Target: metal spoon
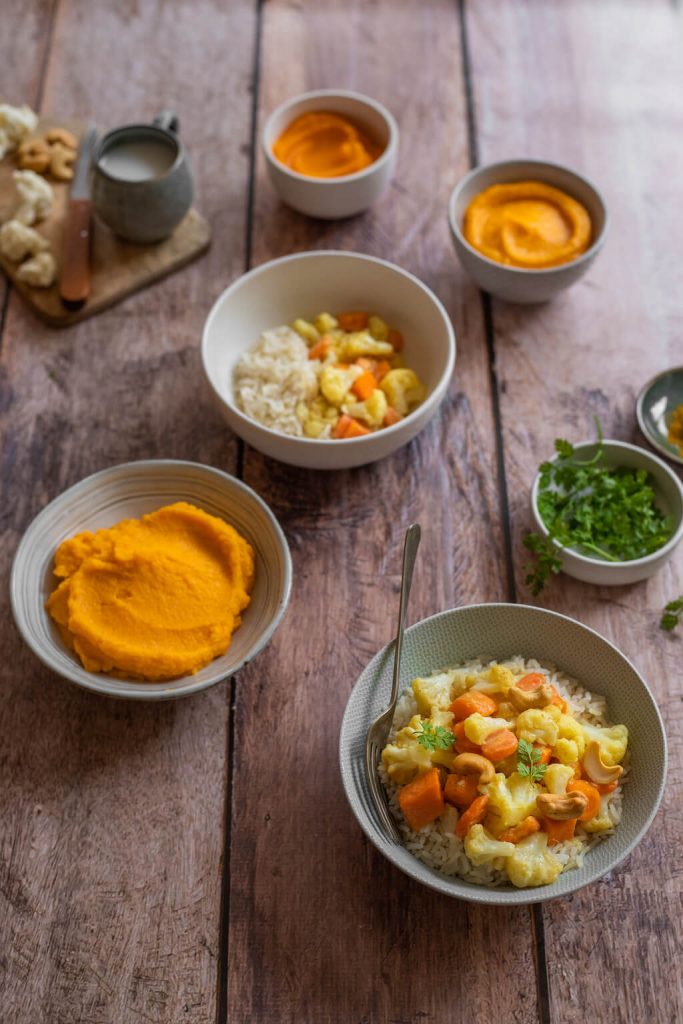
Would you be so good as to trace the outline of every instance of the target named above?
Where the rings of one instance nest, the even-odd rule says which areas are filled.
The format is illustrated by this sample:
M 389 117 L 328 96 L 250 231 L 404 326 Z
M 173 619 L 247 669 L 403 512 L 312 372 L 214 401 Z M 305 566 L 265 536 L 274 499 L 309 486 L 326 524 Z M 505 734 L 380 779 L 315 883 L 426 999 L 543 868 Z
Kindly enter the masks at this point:
M 368 730 L 366 738 L 366 769 L 370 791 L 374 804 L 388 834 L 399 844 L 401 839 L 396 825 L 388 809 L 385 793 L 377 772 L 377 766 L 391 728 L 399 693 L 402 648 L 408 600 L 411 587 L 414 564 L 421 537 L 421 530 L 419 524 L 412 524 L 407 528 L 404 547 L 398 625 L 395 643 L 391 698 L 389 707 L 377 717 Z

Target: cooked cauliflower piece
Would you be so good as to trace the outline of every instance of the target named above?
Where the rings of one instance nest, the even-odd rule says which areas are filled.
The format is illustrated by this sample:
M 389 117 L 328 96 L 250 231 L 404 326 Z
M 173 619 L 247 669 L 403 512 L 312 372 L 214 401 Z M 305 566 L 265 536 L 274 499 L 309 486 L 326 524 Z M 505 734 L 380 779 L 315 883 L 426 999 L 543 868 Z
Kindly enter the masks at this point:
M 383 391 L 376 387 L 369 398 L 363 402 L 356 402 L 344 403 L 343 407 L 343 411 L 349 415 L 366 423 L 371 427 L 378 427 L 382 424 L 388 408 L 388 403 Z
M 531 780 L 513 772 L 508 778 L 502 773 L 497 771 L 492 781 L 488 784 L 487 791 L 490 799 L 489 810 L 490 814 L 498 819 L 499 824 L 504 828 L 510 827 L 517 824 L 530 815 L 536 813 L 536 800 L 540 791 L 538 786 Z
M 49 246 L 47 240 L 32 228 L 13 218 L 0 226 L 0 251 L 8 259 L 14 262 L 19 262 L 29 256 L 47 250 Z
M 584 737 L 586 745 L 592 741 L 596 741 L 600 744 L 601 759 L 605 765 L 611 766 L 621 763 L 626 752 L 628 741 L 628 728 L 624 725 L 617 725 L 606 728 L 580 723 L 580 727 Z
M 489 694 L 500 693 L 505 695 L 516 680 L 510 669 L 502 665 L 494 664 L 474 684 L 473 689 Z
M 597 814 L 593 818 L 586 822 L 582 823 L 585 830 L 589 833 L 597 833 L 607 831 L 614 828 L 614 823 L 611 818 L 608 811 L 609 799 L 609 795 L 601 795 L 600 802 L 600 807 Z
M 20 197 L 20 203 L 14 214 L 15 219 L 27 225 L 31 225 L 43 220 L 49 215 L 53 200 L 53 189 L 45 179 L 33 171 L 13 171 L 13 178 Z
M 554 747 L 558 738 L 558 726 L 553 716 L 547 709 L 531 709 L 524 711 L 518 716 L 516 724 L 516 732 L 519 739 L 524 739 L 534 743 L 538 743 Z
M 543 783 L 550 794 L 557 795 L 564 795 L 566 792 L 567 784 L 574 775 L 574 771 L 573 767 L 563 764 L 552 763 L 548 765 L 543 776 Z
M 325 366 L 320 377 L 320 390 L 329 403 L 337 407 L 341 407 L 349 396 L 349 390 L 352 384 L 364 371 L 358 366 L 341 367 L 337 366 Z M 350 395 L 351 401 L 354 395 Z
M 387 398 L 390 405 L 402 416 L 406 415 L 414 408 L 423 401 L 426 393 L 423 385 L 415 372 L 411 368 L 391 369 L 381 381 L 380 386 Z
M 562 764 L 573 766 L 578 762 L 580 756 L 577 744 L 574 740 L 559 738 L 554 749 L 554 754 Z
M 338 328 L 338 320 L 331 314 L 324 312 L 315 317 L 314 323 L 315 328 L 320 336 L 327 334 Z
M 22 141 L 35 131 L 38 123 L 38 116 L 26 105 L 18 107 L 3 103 L 0 107 L 0 159 L 18 147 Z
M 578 756 L 575 760 L 582 756 L 585 750 L 586 742 L 581 725 L 576 719 L 569 715 L 561 713 L 558 722 L 558 740 L 566 740 L 573 741 L 577 748 Z
M 49 287 L 54 281 L 56 274 L 56 261 L 50 252 L 40 252 L 20 265 L 16 273 L 17 279 L 34 287 Z
M 412 690 L 420 713 L 425 716 L 430 715 L 433 707 L 446 710 L 454 698 L 451 696 L 454 672 L 448 671 L 434 673 L 427 677 L 416 677 L 411 684 Z
M 292 329 L 304 339 L 310 346 L 320 340 L 320 334 L 313 324 L 301 318 L 297 318 L 291 325 Z
M 379 341 L 387 341 L 390 329 L 387 323 L 378 316 L 374 315 L 369 317 L 368 328 L 373 338 Z
M 394 744 L 388 744 L 381 753 L 387 774 L 391 780 L 401 785 L 409 783 L 418 773 L 422 773 L 432 768 L 430 752 L 417 742 L 417 735 L 421 730 L 421 717 L 417 715 L 412 717 L 409 724 L 398 732 Z
M 547 833 L 540 831 L 524 839 L 514 846 L 514 853 L 504 862 L 509 878 L 513 885 L 520 888 L 536 886 L 552 883 L 560 873 L 562 869 L 561 862 L 547 848 Z
M 482 716 L 478 711 L 464 720 L 464 729 L 466 737 L 473 743 L 481 745 L 486 737 L 493 732 L 508 727 L 507 720 L 500 718 Z
M 351 333 L 342 343 L 342 355 L 346 360 L 351 361 L 361 357 L 386 357 L 394 354 L 394 349 L 388 342 L 375 340 L 368 330 Z
M 497 840 L 487 832 L 481 824 L 475 824 L 470 827 L 464 841 L 465 852 L 472 863 L 476 866 L 488 864 L 496 867 L 500 866 L 495 862 L 500 858 L 509 858 L 515 851 L 515 844 L 508 842 L 502 842 Z

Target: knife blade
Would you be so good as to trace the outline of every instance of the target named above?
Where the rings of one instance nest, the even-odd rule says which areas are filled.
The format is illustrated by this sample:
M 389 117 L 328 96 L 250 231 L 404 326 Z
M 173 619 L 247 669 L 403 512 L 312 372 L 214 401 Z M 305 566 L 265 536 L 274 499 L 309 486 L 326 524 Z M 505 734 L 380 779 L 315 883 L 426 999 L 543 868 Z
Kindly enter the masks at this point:
M 93 127 L 89 127 L 81 138 L 64 226 L 62 267 L 60 277 L 60 296 L 65 307 L 70 310 L 78 310 L 85 304 L 90 292 L 90 255 L 92 203 L 91 198 L 90 172 L 98 131 Z

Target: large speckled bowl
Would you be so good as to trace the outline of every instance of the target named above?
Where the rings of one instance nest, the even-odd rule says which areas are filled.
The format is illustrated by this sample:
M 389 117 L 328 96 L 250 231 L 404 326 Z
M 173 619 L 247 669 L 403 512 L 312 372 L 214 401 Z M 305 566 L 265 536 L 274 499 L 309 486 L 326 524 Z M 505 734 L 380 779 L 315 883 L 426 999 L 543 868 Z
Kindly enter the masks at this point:
M 489 904 L 521 904 L 539 902 L 567 895 L 601 877 L 628 856 L 647 831 L 658 808 L 665 781 L 667 759 L 665 734 L 659 711 L 646 684 L 629 660 L 598 633 L 565 616 L 531 606 L 487 603 L 446 611 L 421 621 L 406 631 L 401 675 L 406 687 L 411 679 L 482 655 L 500 660 L 515 655 L 553 664 L 592 691 L 607 697 L 609 721 L 628 725 L 631 768 L 624 790 L 623 817 L 616 831 L 586 855 L 583 867 L 562 873 L 552 885 L 527 889 L 508 887 L 488 888 L 442 875 L 423 864 L 402 846 L 386 836 L 371 799 L 364 764 L 365 738 L 368 726 L 387 705 L 391 687 L 393 643 L 381 650 L 364 670 L 351 693 L 343 719 L 340 740 L 340 763 L 343 785 L 353 811 L 368 839 L 396 866 L 416 880 L 448 896 Z
M 237 672 L 267 644 L 285 612 L 291 588 L 291 561 L 286 538 L 271 511 L 254 491 L 226 473 L 204 465 L 174 460 L 155 460 L 123 464 L 106 469 L 82 480 L 51 502 L 33 521 L 21 540 L 14 559 L 10 587 L 12 608 L 19 631 L 38 658 L 56 673 L 87 689 L 115 697 L 143 700 L 163 700 L 185 696 L 208 687 Z M 127 518 L 136 518 L 177 501 L 186 501 L 233 525 L 253 546 L 256 554 L 255 583 L 249 604 L 227 652 L 196 673 L 162 682 L 143 682 L 85 670 L 76 655 L 66 648 L 44 604 L 57 583 L 53 573 L 55 551 L 61 542 L 80 531 L 107 528 Z

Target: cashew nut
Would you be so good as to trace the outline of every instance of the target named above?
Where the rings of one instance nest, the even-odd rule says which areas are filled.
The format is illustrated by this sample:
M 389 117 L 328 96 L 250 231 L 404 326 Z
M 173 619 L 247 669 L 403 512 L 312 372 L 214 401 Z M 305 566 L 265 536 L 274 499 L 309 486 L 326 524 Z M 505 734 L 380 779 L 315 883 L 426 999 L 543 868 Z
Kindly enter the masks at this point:
M 507 695 L 508 699 L 516 709 L 520 712 L 531 709 L 537 709 L 544 708 L 552 703 L 555 695 L 550 685 L 544 684 L 534 690 L 528 691 L 520 690 L 516 684 L 509 688 Z
M 493 763 L 488 759 L 481 755 L 474 753 L 463 753 L 456 756 L 452 764 L 452 770 L 459 774 L 475 774 L 479 775 L 479 785 L 486 784 L 492 781 L 495 774 L 495 769 Z
M 44 173 L 48 170 L 51 160 L 51 150 L 49 145 L 41 138 L 35 138 L 27 141 L 21 144 L 18 149 L 18 164 L 21 169 L 30 170 L 39 173 Z
M 584 794 L 577 791 L 574 791 L 568 794 L 560 796 L 551 794 L 542 794 L 537 797 L 536 803 L 538 809 L 543 816 L 555 820 L 568 820 L 578 818 L 582 815 L 588 805 L 588 799 Z
M 50 165 L 50 172 L 54 178 L 60 181 L 68 181 L 72 179 L 74 174 L 73 166 L 76 155 L 76 151 L 66 147 L 59 143 L 52 145 L 52 153 Z
M 78 149 L 78 140 L 74 134 L 63 128 L 54 128 L 47 132 L 46 137 L 48 143 L 53 144 L 60 144 L 70 149 Z
M 609 766 L 604 764 L 601 757 L 600 744 L 596 741 L 591 741 L 588 745 L 584 754 L 582 763 L 584 771 L 591 781 L 598 784 L 608 784 L 614 782 L 620 777 L 623 772 L 623 767 L 620 765 Z

